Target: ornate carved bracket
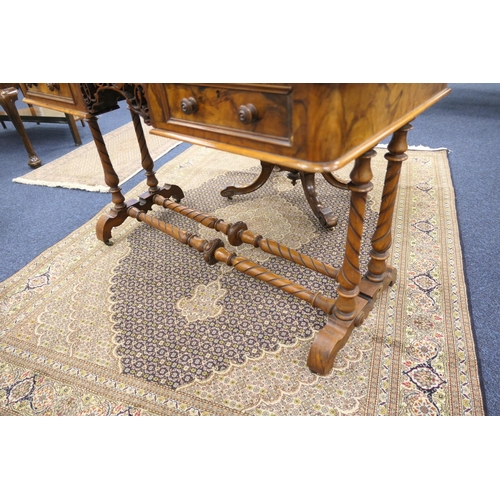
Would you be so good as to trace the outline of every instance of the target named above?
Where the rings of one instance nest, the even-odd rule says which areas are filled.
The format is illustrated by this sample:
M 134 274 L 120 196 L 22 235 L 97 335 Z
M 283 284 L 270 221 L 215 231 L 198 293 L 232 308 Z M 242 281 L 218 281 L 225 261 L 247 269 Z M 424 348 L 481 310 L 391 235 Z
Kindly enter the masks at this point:
M 82 83 L 80 85 L 83 97 L 88 108 L 91 113 L 96 114 L 102 111 L 104 103 L 107 107 L 112 104 L 116 104 L 120 97 L 125 99 L 131 110 L 141 116 L 148 125 L 150 123 L 149 110 L 142 84 L 124 83 Z

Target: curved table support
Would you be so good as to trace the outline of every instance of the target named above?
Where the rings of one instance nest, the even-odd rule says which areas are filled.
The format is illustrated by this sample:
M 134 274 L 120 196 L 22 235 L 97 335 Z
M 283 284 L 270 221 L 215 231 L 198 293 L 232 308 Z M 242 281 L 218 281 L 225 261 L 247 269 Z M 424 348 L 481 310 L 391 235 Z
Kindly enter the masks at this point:
M 266 183 L 275 167 L 290 172 L 289 176 L 294 186 L 299 178 L 300 178 L 306 198 L 313 212 L 319 220 L 323 227 L 328 228 L 336 226 L 338 220 L 331 209 L 323 205 L 319 200 L 316 192 L 315 173 L 302 172 L 284 167 L 261 161 L 261 172 L 257 178 L 250 184 L 246 186 L 229 186 L 222 190 L 220 194 L 229 199 L 236 195 L 247 194 L 255 191 L 261 187 Z M 333 181 L 328 179 L 328 182 L 336 187 L 342 186 L 341 189 L 347 189 L 347 185 L 336 179 L 332 176 Z M 337 180 L 337 184 L 332 183 Z
M 355 306 L 352 319 L 348 320 L 344 320 L 340 319 L 334 314 L 329 315 L 325 326 L 318 332 L 313 341 L 308 355 L 307 364 L 311 371 L 320 375 L 327 375 L 332 370 L 335 358 L 337 354 L 347 342 L 353 330 L 362 324 L 373 308 L 381 293 L 394 284 L 397 278 L 397 272 L 395 268 L 388 266 L 382 282 L 376 283 L 370 281 L 366 278 L 362 279 L 359 285 L 359 294 L 354 299 Z
M 261 161 L 261 172 L 257 178 L 250 184 L 246 186 L 229 186 L 222 190 L 220 194 L 224 197 L 231 199 L 234 195 L 247 194 L 255 191 L 261 187 L 266 183 L 270 176 L 274 168 L 273 164 Z
M 322 173 L 323 176 L 326 181 L 331 185 L 336 188 L 344 190 L 348 190 L 348 181 L 344 181 L 339 179 L 333 175 L 334 174 L 328 172 L 328 173 L 324 172 L 326 173 Z
M 380 294 L 396 281 L 397 273 L 395 268 L 387 265 L 388 251 L 391 245 L 391 227 L 402 162 L 407 159 L 407 133 L 412 127 L 410 123 L 394 132 L 385 157 L 388 162 L 377 226 L 372 238 L 372 249 L 366 275 L 362 279 L 359 272 L 359 251 L 367 193 L 371 188 L 371 177 L 370 160 L 374 152 L 370 151 L 360 156 L 355 162 L 348 187 L 351 191 L 351 206 L 345 259 L 339 277 L 338 298 L 335 307 L 324 328 L 316 335 L 310 350 L 307 363 L 311 371 L 324 376 L 331 371 L 336 354 L 346 343 L 354 327 L 361 325 L 373 307 Z
M 323 227 L 330 228 L 337 225 L 338 219 L 330 208 L 323 205 L 318 199 L 316 191 L 315 174 L 306 172 L 300 172 L 300 177 L 305 196 L 313 212 L 319 220 Z
M 358 296 L 355 300 L 356 302 L 356 317 L 351 320 L 340 320 L 336 315 L 330 315 L 325 326 L 315 336 L 308 355 L 307 364 L 311 371 L 320 375 L 326 375 L 331 371 L 336 355 L 347 342 L 354 328 L 361 325 L 365 316 L 373 306 L 370 302 Z

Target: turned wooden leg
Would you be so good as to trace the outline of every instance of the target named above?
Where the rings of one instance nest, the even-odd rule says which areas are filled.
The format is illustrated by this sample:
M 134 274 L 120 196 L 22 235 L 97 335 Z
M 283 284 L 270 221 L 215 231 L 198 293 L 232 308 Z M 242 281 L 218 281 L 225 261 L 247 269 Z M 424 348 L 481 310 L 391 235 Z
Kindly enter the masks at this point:
M 97 117 L 92 117 L 87 120 L 103 166 L 105 181 L 109 187 L 114 205 L 107 214 L 102 215 L 97 222 L 96 230 L 97 238 L 110 245 L 111 232 L 113 228 L 122 224 L 128 216 L 128 210 L 132 207 L 139 207 L 143 211 L 151 210 L 154 195 L 160 194 L 166 198 L 172 197 L 179 201 L 185 196 L 178 186 L 168 184 L 158 189 L 158 181 L 153 170 L 154 163 L 148 150 L 139 116 L 131 111 L 135 131 L 141 151 L 142 165 L 147 178 L 148 192 L 142 194 L 138 200 L 133 199 L 126 202 L 119 186 L 119 178 L 112 164 L 97 121 Z
M 307 200 L 313 212 L 325 228 L 333 227 L 337 225 L 338 219 L 333 213 L 331 209 L 327 207 L 324 207 L 317 197 L 315 179 L 315 174 L 301 171 L 300 174 L 301 183 Z
M 351 194 L 351 201 L 347 234 L 346 249 L 343 264 L 338 279 L 339 284 L 338 291 L 339 296 L 334 313 L 340 320 L 350 320 L 354 318 L 355 298 L 359 292 L 358 287 L 361 277 L 359 266 L 359 258 L 367 197 L 368 193 L 373 187 L 372 183 L 371 158 L 377 154 L 373 149 L 358 158 L 350 175 L 351 180 L 349 187 Z
M 76 121 L 72 115 L 66 113 L 65 115 L 67 119 L 70 130 L 75 143 L 75 145 L 80 146 L 82 143 L 80 135 L 78 129 L 76 125 Z
M 351 193 L 351 201 L 345 254 L 343 264 L 338 275 L 338 297 L 333 312 L 324 328 L 315 336 L 308 358 L 308 365 L 311 370 L 322 375 L 328 374 L 333 365 L 336 353 L 345 345 L 354 327 L 359 325 L 373 305 L 367 300 L 359 296 L 359 284 L 361 280 L 359 265 L 359 258 L 364 222 L 366 203 L 368 193 L 373 187 L 372 183 L 371 158 L 377 154 L 372 149 L 358 158 L 350 175 L 351 181 L 348 186 Z
M 255 191 L 265 184 L 269 178 L 274 168 L 273 164 L 261 161 L 261 172 L 257 178 L 250 185 L 246 186 L 229 186 L 222 190 L 220 194 L 224 197 L 231 199 L 234 195 L 247 194 Z
M 140 117 L 137 113 L 130 109 L 130 111 L 135 131 L 141 154 L 141 162 L 146 178 L 146 182 L 148 186 L 148 190 L 151 194 L 155 194 L 159 192 L 158 182 L 154 170 L 154 162 L 148 149 Z
M 16 88 L 11 87 L 0 90 L 0 106 L 2 106 L 10 120 L 13 124 L 22 140 L 29 157 L 28 165 L 33 168 L 37 168 L 41 166 L 42 162 L 35 152 L 28 136 L 25 128 L 15 104 L 18 97 L 18 92 Z
M 146 178 L 146 182 L 148 186 L 148 191 L 153 194 L 159 192 L 158 182 L 154 170 L 154 162 L 150 155 L 149 149 L 148 149 L 144 133 L 139 115 L 132 110 L 130 111 L 141 155 L 141 162 Z
M 388 161 L 386 174 L 377 226 L 371 241 L 372 245 L 368 267 L 368 271 L 365 277 L 370 281 L 376 283 L 382 282 L 386 279 L 386 275 L 390 275 L 392 283 L 396 280 L 395 269 L 387 266 L 386 262 L 392 241 L 391 231 L 394 208 L 397 192 L 402 162 L 407 159 L 406 151 L 408 147 L 407 140 L 407 132 L 412 129 L 411 124 L 407 124 L 393 134 L 393 136 L 388 146 L 388 153 L 384 156 Z
M 119 185 L 119 178 L 113 166 L 110 158 L 96 117 L 93 116 L 87 119 L 104 171 L 105 182 L 111 194 L 113 206 L 107 214 L 102 215 L 98 221 L 96 229 L 97 237 L 103 242 L 108 243 L 111 237 L 111 229 L 121 224 L 127 217 L 127 206 Z
M 136 112 L 130 109 L 130 111 L 141 155 L 141 164 L 145 174 L 148 187 L 148 192 L 142 194 L 139 198 L 141 210 L 146 211 L 151 209 L 155 195 L 161 195 L 167 199 L 173 197 L 178 203 L 184 198 L 184 194 L 182 190 L 179 186 L 166 184 L 160 189 L 158 185 L 159 183 L 154 171 L 154 162 L 150 154 L 147 144 L 140 117 Z

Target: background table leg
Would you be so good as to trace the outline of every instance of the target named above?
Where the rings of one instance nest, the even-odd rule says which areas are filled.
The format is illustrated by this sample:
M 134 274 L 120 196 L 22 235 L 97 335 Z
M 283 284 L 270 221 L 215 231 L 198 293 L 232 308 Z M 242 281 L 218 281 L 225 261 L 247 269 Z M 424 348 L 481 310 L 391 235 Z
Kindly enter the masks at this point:
M 18 92 L 16 88 L 11 87 L 0 90 L 0 104 L 4 109 L 11 122 L 12 122 L 23 142 L 29 157 L 28 165 L 33 168 L 37 168 L 41 166 L 42 162 L 35 152 L 18 112 L 15 103 L 18 97 Z

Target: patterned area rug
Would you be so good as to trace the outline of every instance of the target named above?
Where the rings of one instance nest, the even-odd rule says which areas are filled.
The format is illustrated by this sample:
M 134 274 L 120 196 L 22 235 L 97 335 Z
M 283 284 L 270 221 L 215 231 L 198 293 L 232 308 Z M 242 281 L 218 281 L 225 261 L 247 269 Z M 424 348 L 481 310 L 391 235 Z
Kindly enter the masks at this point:
M 95 239 L 95 219 L 68 236 L 0 286 L 0 414 L 13 415 L 484 415 L 464 280 L 453 190 L 445 151 L 410 151 L 403 170 L 394 221 L 394 240 L 390 260 L 398 269 L 398 282 L 384 294 L 362 326 L 357 328 L 337 357 L 332 371 L 326 378 L 310 373 L 305 361 L 314 335 L 326 322 L 325 314 L 303 302 L 222 264 L 208 266 L 198 252 L 131 218 L 113 232 L 113 245 L 108 247 Z M 293 186 L 284 172 L 276 171 L 260 191 L 226 200 L 218 194 L 225 186 L 250 184 L 260 170 L 256 160 L 193 146 L 158 171 L 159 181 L 181 185 L 186 195 L 182 203 L 230 222 L 245 220 L 251 231 L 339 267 L 347 226 L 348 192 L 332 188 L 318 177 L 318 192 L 323 203 L 338 213 L 339 225 L 329 230 L 322 228 L 309 209 L 300 185 Z M 331 279 L 244 245 L 235 251 L 295 282 L 331 297 L 337 295 Z M 373 164 L 374 182 L 365 221 L 370 232 L 375 224 L 385 170 L 384 150 L 379 150 Z M 171 211 L 156 207 L 154 211 L 158 218 L 209 239 L 223 236 Z M 147 189 L 143 183 L 125 197 L 134 197 Z M 369 242 L 364 242 L 363 250 L 366 255 Z M 345 177 L 350 169 L 339 172 Z
M 91 142 L 79 147 L 67 154 L 21 177 L 12 180 L 17 183 L 74 189 L 98 192 L 109 192 L 109 187 L 105 184 L 102 166 L 95 144 Z M 127 181 L 141 170 L 141 156 L 132 122 L 133 121 L 103 136 L 111 161 L 121 180 L 120 185 Z M 181 142 L 163 138 L 149 134 L 151 127 L 147 126 L 142 122 L 149 150 L 154 161 L 167 153 Z

